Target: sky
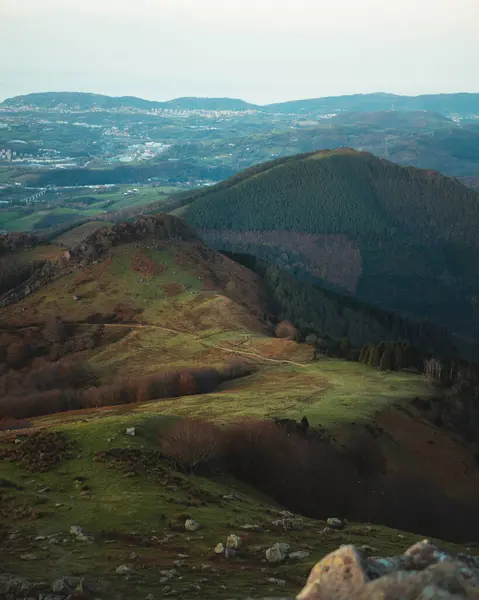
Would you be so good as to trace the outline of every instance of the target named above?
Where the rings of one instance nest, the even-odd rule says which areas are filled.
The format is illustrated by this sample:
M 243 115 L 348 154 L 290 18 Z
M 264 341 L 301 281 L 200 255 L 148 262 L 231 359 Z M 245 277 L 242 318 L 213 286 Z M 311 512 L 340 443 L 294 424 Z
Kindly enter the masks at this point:
M 0 0 L 0 99 L 25 93 L 48 91 L 84 91 L 116 95 L 133 95 L 155 100 L 166 100 L 183 96 L 236 97 L 262 104 L 295 99 L 378 91 L 414 95 L 424 93 L 479 91 L 479 0 Z

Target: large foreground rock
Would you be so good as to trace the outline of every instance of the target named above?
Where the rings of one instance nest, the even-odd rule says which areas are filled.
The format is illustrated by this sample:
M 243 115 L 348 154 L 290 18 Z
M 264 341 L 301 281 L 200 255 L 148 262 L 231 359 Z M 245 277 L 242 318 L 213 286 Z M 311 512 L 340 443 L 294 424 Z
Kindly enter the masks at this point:
M 389 558 L 366 558 L 353 546 L 344 546 L 322 559 L 312 570 L 305 587 L 298 596 L 298 600 L 425 600 L 430 599 L 451 600 L 472 599 L 479 600 L 479 557 L 472 557 L 464 555 L 449 555 L 426 540 L 413 546 L 401 556 Z

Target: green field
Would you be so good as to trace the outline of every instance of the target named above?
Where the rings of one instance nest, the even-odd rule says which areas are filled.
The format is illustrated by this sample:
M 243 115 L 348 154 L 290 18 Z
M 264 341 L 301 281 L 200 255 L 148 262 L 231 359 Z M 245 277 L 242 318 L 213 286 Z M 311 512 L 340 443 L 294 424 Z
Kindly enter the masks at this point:
M 138 192 L 125 197 L 124 193 L 135 186 L 121 185 L 115 192 L 103 192 L 99 193 L 92 190 L 86 190 L 82 192 L 73 192 L 69 190 L 62 193 L 55 191 L 50 191 L 42 197 L 42 201 L 27 207 L 35 211 L 30 214 L 25 212 L 25 205 L 15 206 L 10 210 L 4 209 L 0 211 L 0 229 L 4 229 L 8 232 L 31 232 L 88 217 L 93 217 L 129 208 L 137 208 L 168 199 L 170 194 L 180 191 L 180 189 L 168 187 L 162 188 L 140 187 Z M 47 208 L 52 204 L 58 205 L 52 208 Z M 83 201 L 88 198 L 88 205 Z M 29 194 L 23 193 L 23 197 Z

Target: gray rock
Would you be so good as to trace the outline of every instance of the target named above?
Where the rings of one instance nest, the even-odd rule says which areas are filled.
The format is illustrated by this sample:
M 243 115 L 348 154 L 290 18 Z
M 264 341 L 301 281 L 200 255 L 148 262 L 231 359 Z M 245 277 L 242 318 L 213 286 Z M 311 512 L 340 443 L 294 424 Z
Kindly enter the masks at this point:
M 284 531 L 297 530 L 302 530 L 304 527 L 304 523 L 302 517 L 287 516 L 273 521 L 272 523 L 274 526 L 282 528 Z
M 281 562 L 285 560 L 289 555 L 290 547 L 287 543 L 276 543 L 275 545 L 267 549 L 265 553 L 268 562 L 275 563 Z
M 25 554 L 20 555 L 20 559 L 23 560 L 30 561 L 34 560 L 38 560 L 38 557 L 34 554 L 29 553 L 25 553 Z
M 175 569 L 171 569 L 169 570 L 162 570 L 159 572 L 162 577 L 167 579 L 168 580 L 169 580 L 177 576 L 178 575 L 178 571 Z
M 284 580 L 271 577 L 267 579 L 268 583 L 270 583 L 283 587 L 286 585 L 286 581 Z
M 237 550 L 241 548 L 242 544 L 242 538 L 235 534 L 231 534 L 227 537 L 226 544 L 226 548 L 229 549 L 233 549 Z
M 188 531 L 192 532 L 196 531 L 200 528 L 200 524 L 196 521 L 192 519 L 187 519 L 185 522 L 185 529 Z
M 342 530 L 344 527 L 344 523 L 338 518 L 328 518 L 326 523 L 329 528 L 337 530 Z
M 91 540 L 91 537 L 87 535 L 83 529 L 80 526 L 74 525 L 70 527 L 70 534 L 74 536 L 77 540 L 82 541 L 87 541 Z
M 264 529 L 260 526 L 253 524 L 246 524 L 239 527 L 242 529 L 248 531 L 262 532 L 263 530 Z
M 121 565 L 116 568 L 116 573 L 120 575 L 129 575 L 133 573 L 133 568 L 129 566 L 124 564 L 125 565 Z
M 128 427 L 130 428 L 126 428 L 126 434 L 130 436 L 135 436 L 136 434 L 136 428 L 134 427 Z
M 228 546 L 225 550 L 225 556 L 227 559 L 231 559 L 235 558 L 236 554 L 236 550 L 233 548 L 228 548 Z
M 306 551 L 295 551 L 297 552 L 290 553 L 288 556 L 289 559 L 294 560 L 302 560 L 307 558 L 310 556 L 310 552 Z

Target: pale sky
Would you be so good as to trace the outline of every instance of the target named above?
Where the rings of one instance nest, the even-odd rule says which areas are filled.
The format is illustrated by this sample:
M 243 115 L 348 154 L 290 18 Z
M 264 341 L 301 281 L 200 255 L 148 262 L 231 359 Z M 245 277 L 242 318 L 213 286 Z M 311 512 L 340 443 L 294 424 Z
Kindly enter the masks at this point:
M 252 102 L 264 103 L 303 98 L 378 91 L 411 94 L 465 91 L 479 92 L 479 0 L 0 0 L 0 99 L 13 95 L 44 91 L 88 91 L 113 95 L 133 95 L 156 100 L 166 100 L 181 96 L 220 96 L 239 97 Z

